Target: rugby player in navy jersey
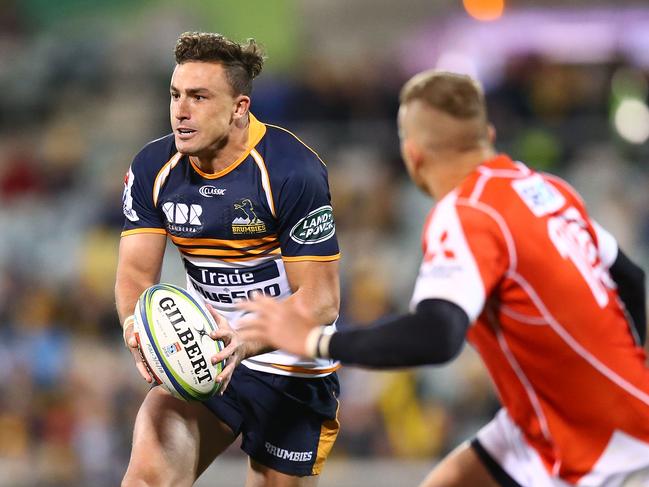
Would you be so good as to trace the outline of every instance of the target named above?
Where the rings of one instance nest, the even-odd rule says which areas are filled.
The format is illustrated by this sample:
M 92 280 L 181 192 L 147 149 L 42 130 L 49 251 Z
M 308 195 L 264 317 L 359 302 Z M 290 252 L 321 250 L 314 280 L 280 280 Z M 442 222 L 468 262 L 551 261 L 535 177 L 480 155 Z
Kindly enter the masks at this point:
M 310 310 L 311 320 L 327 326 L 337 319 L 339 302 L 338 249 L 325 165 L 316 153 L 286 129 L 261 123 L 250 112 L 252 81 L 262 70 L 263 56 L 254 40 L 240 45 L 217 34 L 187 33 L 180 35 L 175 48 L 176 65 L 170 82 L 170 116 L 173 133 L 149 143 L 135 156 L 126 176 L 123 200 L 125 222 L 120 244 L 115 293 L 124 339 L 144 380 L 153 381 L 141 360 L 133 332 L 133 309 L 141 292 L 159 281 L 167 237 L 177 246 L 186 271 L 187 289 L 208 304 L 220 327 L 213 337 L 223 339 L 227 347 L 213 358 L 213 363 L 227 358 L 227 365 L 218 377 L 222 393 L 203 403 L 177 400 L 160 387 L 152 387 L 141 405 L 135 424 L 132 453 L 122 486 L 191 486 L 212 461 L 241 434 L 241 447 L 250 457 L 246 486 L 314 486 L 337 435 L 337 362 L 327 359 L 307 359 L 240 339 L 235 327 L 242 313 L 236 305 L 258 293 Z

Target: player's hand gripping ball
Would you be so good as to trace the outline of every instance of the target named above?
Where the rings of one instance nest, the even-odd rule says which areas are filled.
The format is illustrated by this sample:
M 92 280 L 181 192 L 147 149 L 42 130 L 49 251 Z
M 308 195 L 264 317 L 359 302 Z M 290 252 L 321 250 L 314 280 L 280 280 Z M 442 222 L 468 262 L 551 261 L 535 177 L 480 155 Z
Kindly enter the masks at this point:
M 182 288 L 168 284 L 157 284 L 144 291 L 137 301 L 134 313 L 135 320 L 134 331 L 143 360 L 154 380 L 177 398 L 188 400 L 205 400 L 217 393 L 220 385 L 215 380 L 224 367 L 224 361 L 212 366 L 210 358 L 224 348 L 223 341 L 210 339 L 209 333 L 217 328 L 215 321 L 206 308 Z

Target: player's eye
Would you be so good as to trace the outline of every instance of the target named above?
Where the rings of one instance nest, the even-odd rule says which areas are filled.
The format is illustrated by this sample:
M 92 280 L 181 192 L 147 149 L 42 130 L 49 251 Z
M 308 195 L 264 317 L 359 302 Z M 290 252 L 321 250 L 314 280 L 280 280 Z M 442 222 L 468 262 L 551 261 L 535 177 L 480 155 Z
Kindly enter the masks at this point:
M 178 93 L 176 93 L 172 92 L 171 94 L 171 98 L 175 100 L 178 100 L 180 96 Z
M 196 101 L 200 101 L 204 99 L 205 99 L 205 97 L 201 95 L 195 95 L 195 97 L 194 97 Z

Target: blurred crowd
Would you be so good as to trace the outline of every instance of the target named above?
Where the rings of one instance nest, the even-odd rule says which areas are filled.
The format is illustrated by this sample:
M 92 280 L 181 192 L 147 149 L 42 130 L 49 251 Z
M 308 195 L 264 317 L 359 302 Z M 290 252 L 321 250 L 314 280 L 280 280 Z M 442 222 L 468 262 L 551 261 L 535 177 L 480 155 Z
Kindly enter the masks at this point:
M 168 133 L 168 80 L 172 68 L 170 43 L 154 53 L 107 28 L 101 43 L 98 36 L 81 40 L 56 36 L 31 38 L 15 26 L 0 33 L 0 236 L 0 473 L 0 486 L 117 485 L 127 462 L 134 416 L 147 387 L 138 376 L 124 347 L 114 307 L 113 286 L 120 230 L 122 180 L 132 157 L 147 141 Z M 264 73 L 256 84 L 252 110 L 260 120 L 284 125 L 313 147 L 328 165 L 342 259 L 342 325 L 367 322 L 379 316 L 406 310 L 419 262 L 421 225 L 432 204 L 409 183 L 401 164 L 395 123 L 399 87 L 409 75 L 390 58 L 337 65 L 326 59 L 310 59 L 289 72 Z M 592 64 L 557 63 L 528 52 L 505 61 L 502 77 L 487 93 L 490 115 L 498 130 L 498 148 L 535 167 L 560 174 L 581 191 L 596 218 L 616 235 L 628 254 L 649 268 L 649 144 L 629 144 L 617 135 L 610 121 L 615 94 L 613 84 L 622 76 L 646 86 L 649 73 L 619 57 Z M 499 406 L 477 356 L 468 347 L 451 366 L 392 372 L 341 369 L 341 431 L 333 457 L 389 456 L 434 459 L 471 435 Z M 163 277 L 180 285 L 184 278 L 174 251 L 170 246 Z M 5 14 L 0 25 L 18 25 Z M 129 56 L 116 55 L 127 48 Z M 235 447 L 228 454 L 241 455 Z

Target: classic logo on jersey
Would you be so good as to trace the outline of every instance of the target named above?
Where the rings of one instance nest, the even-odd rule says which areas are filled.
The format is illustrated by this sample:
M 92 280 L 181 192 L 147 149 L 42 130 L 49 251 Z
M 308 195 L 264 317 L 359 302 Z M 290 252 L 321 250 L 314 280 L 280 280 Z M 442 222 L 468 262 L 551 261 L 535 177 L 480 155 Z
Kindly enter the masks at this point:
M 122 200 L 123 206 L 123 212 L 126 218 L 133 222 L 139 221 L 139 217 L 136 212 L 133 208 L 133 204 L 132 189 L 135 177 L 130 167 L 125 176 L 124 181 L 124 188 Z
M 315 244 L 326 240 L 332 237 L 335 233 L 335 226 L 332 207 L 327 205 L 312 211 L 298 222 L 290 231 L 290 235 L 291 239 L 300 244 Z
M 214 196 L 225 196 L 226 188 L 217 188 L 211 185 L 205 185 L 199 188 L 199 192 L 202 196 L 210 198 Z
M 189 233 L 193 234 L 199 232 L 202 228 L 203 224 L 200 218 L 203 212 L 203 208 L 199 205 L 195 204 L 190 204 L 169 202 L 165 202 L 162 206 L 163 212 L 167 220 L 167 226 L 170 231 L 181 233 Z
M 264 233 L 266 232 L 266 225 L 263 221 L 259 219 L 255 212 L 251 199 L 245 198 L 234 203 L 234 206 L 236 217 L 232 222 L 232 230 L 235 235 L 247 234 Z

